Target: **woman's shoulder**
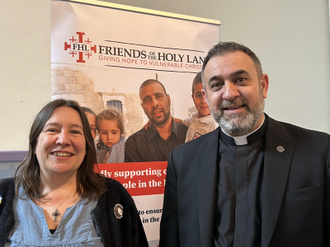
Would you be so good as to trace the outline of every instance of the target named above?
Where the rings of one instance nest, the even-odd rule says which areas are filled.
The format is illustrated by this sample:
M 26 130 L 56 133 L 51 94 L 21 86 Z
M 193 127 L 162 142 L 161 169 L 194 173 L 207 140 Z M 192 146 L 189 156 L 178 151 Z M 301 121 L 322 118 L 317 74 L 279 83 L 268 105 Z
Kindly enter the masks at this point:
M 122 184 L 116 180 L 111 178 L 106 178 L 105 181 L 105 185 L 106 183 L 107 190 L 114 191 L 118 191 L 120 193 L 125 192 L 125 194 L 128 193 Z
M 102 196 L 99 202 L 103 201 L 103 202 L 107 201 L 107 203 L 114 204 L 112 203 L 116 204 L 118 203 L 124 205 L 129 206 L 129 208 L 135 208 L 135 204 L 131 196 L 121 183 L 111 178 L 107 178 L 106 177 L 105 182 L 107 189 L 105 193 Z
M 3 190 L 10 190 L 15 188 L 15 185 L 14 178 L 11 177 L 11 178 L 0 179 L 0 191 Z

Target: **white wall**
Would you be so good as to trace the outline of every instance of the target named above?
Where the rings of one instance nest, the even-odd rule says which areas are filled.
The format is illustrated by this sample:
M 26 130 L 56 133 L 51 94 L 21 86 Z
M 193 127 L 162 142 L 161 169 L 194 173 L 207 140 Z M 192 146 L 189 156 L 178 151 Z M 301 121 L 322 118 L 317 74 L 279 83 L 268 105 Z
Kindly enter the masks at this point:
M 330 132 L 329 118 L 329 41 L 328 18 L 328 3 L 324 0 L 279 0 L 275 1 L 255 0 L 219 0 L 166 0 L 118 0 L 112 2 L 165 11 L 220 20 L 222 24 L 220 28 L 220 39 L 226 41 L 231 40 L 241 42 L 253 49 L 260 58 L 265 71 L 270 77 L 270 86 L 268 98 L 266 102 L 266 112 L 278 119 L 310 128 Z M 51 99 L 50 84 L 50 0 L 0 0 L 0 113 L 1 117 L 0 126 L 0 151 L 13 150 L 26 150 L 28 130 L 35 115 L 45 103 Z
M 50 73 L 50 1 L 40 0 L 1 0 L 0 4 L 0 114 L 1 118 L 0 123 L 0 151 L 23 150 L 27 150 L 28 134 L 32 121 L 37 113 L 45 103 L 51 100 Z

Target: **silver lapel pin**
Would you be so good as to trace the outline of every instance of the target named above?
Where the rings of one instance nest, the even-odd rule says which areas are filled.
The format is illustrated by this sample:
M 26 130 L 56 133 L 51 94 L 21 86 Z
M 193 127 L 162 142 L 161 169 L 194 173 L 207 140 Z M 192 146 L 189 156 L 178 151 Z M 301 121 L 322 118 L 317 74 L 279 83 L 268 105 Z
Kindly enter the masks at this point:
M 123 210 L 123 206 L 120 204 L 116 204 L 114 207 L 114 213 L 117 219 L 121 219 L 123 216 L 123 212 L 124 214 Z
M 279 146 L 275 149 L 277 149 L 277 151 L 281 153 L 285 151 L 285 150 L 283 146 Z

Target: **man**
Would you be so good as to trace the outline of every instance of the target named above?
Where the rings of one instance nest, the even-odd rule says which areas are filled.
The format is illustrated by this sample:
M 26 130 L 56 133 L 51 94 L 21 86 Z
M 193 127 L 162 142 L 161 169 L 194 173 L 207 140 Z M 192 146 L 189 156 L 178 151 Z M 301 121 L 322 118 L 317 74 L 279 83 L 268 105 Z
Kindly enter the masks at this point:
M 210 50 L 204 62 L 202 72 L 204 87 L 203 93 L 208 102 L 212 115 L 221 127 L 173 150 L 169 158 L 165 190 L 163 213 L 160 230 L 160 246 L 201 246 L 205 247 L 214 246 L 248 246 L 255 247 L 264 246 L 285 247 L 330 246 L 330 204 L 330 167 L 329 135 L 301 128 L 274 120 L 263 113 L 264 101 L 267 95 L 269 81 L 267 75 L 262 73 L 260 61 L 252 51 L 246 47 L 232 42 L 221 42 Z
M 165 88 L 162 83 L 156 80 L 150 79 L 142 83 L 140 87 L 139 94 L 141 101 L 141 105 L 145 113 L 151 122 L 151 126 L 147 130 L 144 128 L 130 136 L 126 141 L 125 150 L 125 161 L 128 162 L 157 161 L 167 161 L 171 150 L 184 142 L 187 130 L 187 127 L 179 123 L 174 122 L 170 112 L 170 108 L 171 104 L 170 97 L 166 92 Z

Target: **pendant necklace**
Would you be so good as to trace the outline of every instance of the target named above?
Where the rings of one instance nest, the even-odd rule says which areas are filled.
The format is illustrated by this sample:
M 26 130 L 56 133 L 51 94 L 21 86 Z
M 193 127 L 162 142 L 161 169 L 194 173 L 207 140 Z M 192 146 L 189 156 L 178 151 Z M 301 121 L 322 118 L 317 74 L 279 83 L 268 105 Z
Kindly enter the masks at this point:
M 69 194 L 67 198 L 59 205 L 56 207 L 55 206 L 52 202 L 50 198 L 50 203 L 51 203 L 55 210 L 52 214 L 53 218 L 54 216 L 53 222 L 57 222 L 57 217 L 61 215 L 58 210 L 57 208 L 59 208 L 62 204 L 68 200 L 70 195 L 72 192 L 74 188 L 73 187 Z

